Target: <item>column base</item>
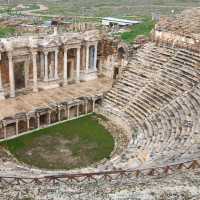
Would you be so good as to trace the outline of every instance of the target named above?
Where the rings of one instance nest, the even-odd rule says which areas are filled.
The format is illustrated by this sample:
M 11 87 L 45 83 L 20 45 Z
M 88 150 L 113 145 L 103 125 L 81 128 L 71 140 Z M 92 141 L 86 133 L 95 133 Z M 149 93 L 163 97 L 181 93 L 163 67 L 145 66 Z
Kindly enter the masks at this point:
M 39 91 L 38 88 L 33 88 L 33 92 L 37 93 Z
M 10 93 L 10 98 L 15 98 L 15 93 Z
M 68 81 L 64 82 L 63 81 L 63 85 L 64 87 L 68 85 Z
M 87 70 L 89 71 L 82 71 L 80 75 L 80 79 L 81 81 L 85 81 L 94 80 L 98 78 L 97 73 L 97 71 L 91 71 Z
M 58 76 L 54 76 L 54 80 L 59 80 L 59 77 Z

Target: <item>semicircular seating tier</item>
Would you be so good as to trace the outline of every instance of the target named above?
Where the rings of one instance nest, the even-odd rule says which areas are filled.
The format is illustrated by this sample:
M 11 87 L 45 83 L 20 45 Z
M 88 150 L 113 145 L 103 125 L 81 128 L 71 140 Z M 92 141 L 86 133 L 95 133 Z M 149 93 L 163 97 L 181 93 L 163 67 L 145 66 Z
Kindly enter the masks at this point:
M 126 69 L 124 69 L 122 77 L 114 84 L 112 89 L 105 94 L 103 105 L 103 111 L 109 115 L 119 117 L 122 123 L 127 122 L 133 130 L 133 140 L 129 144 L 127 149 L 116 159 L 110 161 L 109 166 L 116 168 L 128 169 L 140 167 L 144 168 L 162 166 L 173 164 L 199 158 L 200 156 L 200 55 L 189 50 L 161 45 L 157 45 L 153 43 L 148 43 L 141 49 L 137 53 L 135 57 L 131 60 Z

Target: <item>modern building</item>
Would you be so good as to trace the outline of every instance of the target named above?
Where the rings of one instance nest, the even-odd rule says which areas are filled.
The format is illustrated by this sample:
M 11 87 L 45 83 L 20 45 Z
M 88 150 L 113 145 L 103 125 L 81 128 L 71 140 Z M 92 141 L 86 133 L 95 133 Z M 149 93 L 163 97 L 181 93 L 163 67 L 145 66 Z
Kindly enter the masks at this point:
M 102 18 L 102 25 L 107 26 L 111 26 L 115 25 L 122 26 L 130 26 L 141 23 L 141 21 L 134 20 L 130 20 L 122 19 L 111 17 L 106 17 Z

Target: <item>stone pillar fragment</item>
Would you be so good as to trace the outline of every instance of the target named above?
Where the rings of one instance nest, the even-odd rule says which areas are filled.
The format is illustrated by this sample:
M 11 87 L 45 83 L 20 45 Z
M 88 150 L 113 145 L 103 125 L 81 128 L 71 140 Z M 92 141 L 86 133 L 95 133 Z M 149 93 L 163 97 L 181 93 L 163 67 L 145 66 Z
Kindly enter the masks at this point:
M 19 122 L 17 118 L 16 120 L 16 135 L 20 134 L 19 133 Z
M 55 53 L 55 69 L 54 74 L 55 72 L 54 77 L 56 81 L 59 77 L 58 76 L 58 51 L 56 48 Z
M 85 104 L 85 114 L 89 113 L 88 112 L 88 101 L 86 101 Z
M 77 51 L 76 60 L 77 58 L 76 63 L 76 83 L 79 83 L 80 81 L 80 47 L 77 48 Z
M 2 80 L 1 67 L 0 70 L 0 100 L 4 100 L 5 98 L 4 90 Z
M 68 80 L 67 75 L 68 74 L 67 69 L 67 64 L 68 60 L 67 55 L 68 49 L 64 49 L 64 66 L 63 73 L 64 85 L 67 85 L 68 84 Z
M 39 130 L 40 126 L 40 115 L 39 112 L 36 116 L 37 120 L 37 127 Z
M 27 114 L 26 116 L 27 124 L 27 132 L 30 128 L 30 118 Z
M 44 52 L 45 58 L 45 66 L 44 77 L 44 81 L 46 81 L 47 83 L 48 79 L 48 52 L 46 51 Z
M 37 58 L 36 60 L 37 52 L 36 51 L 32 51 L 32 55 L 33 69 L 33 90 L 34 92 L 38 92 L 38 87 L 37 72 Z
M 44 58 L 44 54 L 42 51 L 40 54 L 40 78 L 44 78 L 44 69 L 45 63 Z
M 10 88 L 10 97 L 13 98 L 15 97 L 15 83 L 14 74 L 13 63 L 12 52 L 10 52 L 8 53 L 9 65 L 9 74 Z
M 86 72 L 88 72 L 89 66 L 89 47 L 91 46 L 87 45 L 86 46 Z
M 51 111 L 48 111 L 48 124 L 51 124 Z
M 95 112 L 95 99 L 91 100 L 93 101 L 92 110 L 92 112 Z
M 78 103 L 77 108 L 77 119 L 79 116 L 79 111 L 80 105 Z
M 97 61 L 97 42 L 94 47 L 94 59 L 93 68 L 96 72 L 97 67 L 96 69 Z

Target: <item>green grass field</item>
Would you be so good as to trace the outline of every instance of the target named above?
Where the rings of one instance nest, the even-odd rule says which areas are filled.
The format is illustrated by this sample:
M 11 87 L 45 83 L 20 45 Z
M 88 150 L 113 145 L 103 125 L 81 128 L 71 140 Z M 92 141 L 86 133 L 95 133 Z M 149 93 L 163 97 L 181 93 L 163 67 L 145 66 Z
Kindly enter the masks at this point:
M 8 37 L 14 34 L 16 30 L 14 29 L 16 28 L 6 27 L 0 27 L 0 38 Z
M 121 34 L 121 37 L 123 41 L 129 43 L 133 43 L 137 36 L 141 35 L 146 36 L 148 36 L 153 28 L 154 28 L 155 22 L 148 18 L 147 18 L 143 20 L 143 23 L 135 25 L 136 26 L 131 27 L 131 30 L 129 32 L 125 32 Z
M 102 120 L 106 120 L 98 115 L 93 114 L 88 116 L 60 124 L 37 131 L 2 143 L 18 160 L 23 162 L 40 168 L 49 169 L 70 169 L 80 167 L 84 167 L 101 160 L 106 157 L 108 158 L 114 147 L 114 140 L 110 133 L 101 125 L 99 124 L 98 120 L 99 116 Z

